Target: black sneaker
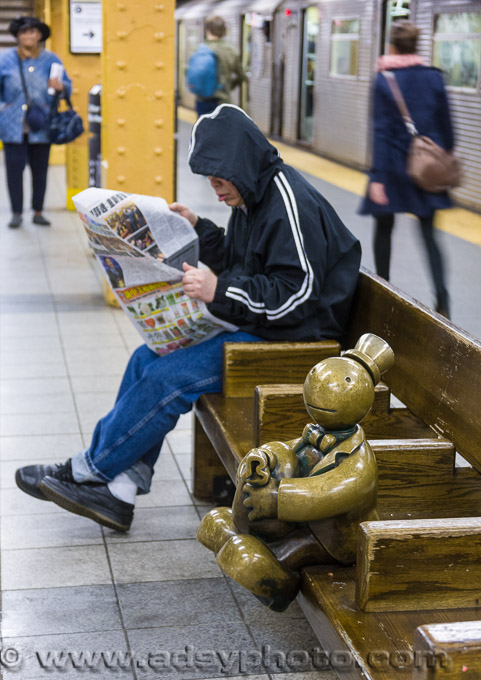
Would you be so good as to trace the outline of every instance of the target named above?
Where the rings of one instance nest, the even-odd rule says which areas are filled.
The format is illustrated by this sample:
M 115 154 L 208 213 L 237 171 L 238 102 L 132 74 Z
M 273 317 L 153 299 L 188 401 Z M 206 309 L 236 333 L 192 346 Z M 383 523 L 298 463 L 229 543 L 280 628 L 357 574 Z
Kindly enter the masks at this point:
M 13 214 L 8 224 L 9 229 L 10 228 L 17 228 L 21 226 L 22 220 L 22 215 L 20 214 L 15 214 L 17 213 Z
M 68 511 L 88 518 L 102 525 L 120 532 L 124 532 L 129 530 L 133 517 L 134 505 L 120 500 L 114 497 L 109 490 L 107 484 L 95 484 L 87 483 L 79 484 L 75 482 L 61 481 L 54 477 L 46 476 L 40 483 L 40 488 L 45 497 Z
M 40 483 L 44 477 L 49 476 L 60 480 L 73 482 L 71 458 L 64 463 L 48 465 L 33 465 L 27 466 L 17 469 L 15 476 L 15 480 L 17 485 L 22 491 L 40 500 L 48 500 L 39 488 Z
M 51 222 L 48 220 L 42 215 L 34 215 L 33 219 L 33 223 L 37 225 L 44 226 L 50 226 Z

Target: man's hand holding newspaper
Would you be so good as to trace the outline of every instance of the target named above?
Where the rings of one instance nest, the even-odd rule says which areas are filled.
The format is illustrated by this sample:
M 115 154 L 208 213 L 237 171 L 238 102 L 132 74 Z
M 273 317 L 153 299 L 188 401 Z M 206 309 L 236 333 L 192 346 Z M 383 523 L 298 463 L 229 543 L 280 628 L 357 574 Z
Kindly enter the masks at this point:
M 175 203 L 169 205 L 160 198 L 96 188 L 90 188 L 76 195 L 73 200 L 88 237 L 91 246 L 121 306 L 150 349 L 161 355 L 201 342 L 225 330 L 236 331 L 236 327 L 212 316 L 205 305 L 214 299 L 217 277 L 208 269 L 197 268 L 198 240 L 194 228 L 198 217 L 185 206 Z
M 217 277 L 210 270 L 200 269 L 192 266 L 185 262 L 182 267 L 185 273 L 183 279 L 184 292 L 190 297 L 208 303 L 213 301 L 217 284 Z
M 191 223 L 192 227 L 195 227 L 198 220 L 198 216 L 190 209 L 188 207 L 175 202 L 169 205 L 170 210 L 179 214 L 186 219 Z
M 183 280 L 184 291 L 189 297 L 197 299 L 207 303 L 212 302 L 214 298 L 217 282 L 217 278 L 212 272 L 195 268 L 185 262 L 182 266 L 185 273 Z M 198 220 L 198 216 L 186 206 L 175 202 L 169 205 L 169 209 L 179 214 L 190 222 L 194 228 Z

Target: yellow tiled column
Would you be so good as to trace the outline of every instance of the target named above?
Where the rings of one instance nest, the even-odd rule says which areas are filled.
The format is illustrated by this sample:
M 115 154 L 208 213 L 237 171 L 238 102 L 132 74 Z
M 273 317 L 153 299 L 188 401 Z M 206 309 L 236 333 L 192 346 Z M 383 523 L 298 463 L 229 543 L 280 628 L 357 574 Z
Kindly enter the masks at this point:
M 35 12 L 52 27 L 52 36 L 46 46 L 61 57 L 73 82 L 73 104 L 82 117 L 87 131 L 88 92 L 97 83 L 102 83 L 102 153 L 104 172 L 103 183 L 105 187 L 158 195 L 170 200 L 174 198 L 174 77 L 175 46 L 174 1 L 170 0 L 161 3 L 142 0 L 103 0 L 103 55 L 70 53 L 70 0 L 36 0 Z M 52 149 L 52 162 L 62 162 L 64 152 L 67 168 L 67 207 L 73 209 L 71 196 L 88 186 L 88 131 L 82 136 L 67 146 L 65 152 L 57 146 Z
M 174 62 L 175 58 L 174 1 L 168 0 L 160 3 L 137 0 L 103 0 L 102 106 L 102 130 L 103 186 L 114 189 L 161 196 L 168 201 L 174 200 Z
M 71 54 L 70 49 L 70 0 L 37 0 L 36 12 L 38 16 L 44 19 L 51 27 L 51 37 L 46 47 L 56 53 L 62 60 L 73 83 L 72 98 L 72 104 L 84 121 L 85 133 L 65 147 L 59 146 L 52 146 L 51 156 L 53 164 L 66 162 L 67 184 L 66 207 L 71 210 L 75 209 L 71 199 L 73 195 L 88 187 L 88 127 L 87 114 L 89 89 L 101 81 L 101 63 L 99 54 Z

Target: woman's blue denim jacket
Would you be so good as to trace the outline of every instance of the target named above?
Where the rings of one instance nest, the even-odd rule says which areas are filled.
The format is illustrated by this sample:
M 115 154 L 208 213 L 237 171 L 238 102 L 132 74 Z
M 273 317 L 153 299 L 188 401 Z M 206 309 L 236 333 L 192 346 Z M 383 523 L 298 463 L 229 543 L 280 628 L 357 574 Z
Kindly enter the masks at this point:
M 0 139 L 7 143 L 22 143 L 24 135 L 24 121 L 26 100 L 22 84 L 17 56 L 17 47 L 4 50 L 0 55 Z M 22 61 L 23 72 L 30 101 L 42 107 L 49 116 L 53 95 L 48 94 L 48 82 L 51 65 L 55 63 L 62 64 L 61 60 L 53 53 L 43 49 L 37 58 L 28 58 Z M 36 132 L 28 131 L 29 143 L 49 143 L 48 129 Z M 64 70 L 63 82 L 64 86 L 64 93 L 70 95 L 71 89 L 71 81 Z

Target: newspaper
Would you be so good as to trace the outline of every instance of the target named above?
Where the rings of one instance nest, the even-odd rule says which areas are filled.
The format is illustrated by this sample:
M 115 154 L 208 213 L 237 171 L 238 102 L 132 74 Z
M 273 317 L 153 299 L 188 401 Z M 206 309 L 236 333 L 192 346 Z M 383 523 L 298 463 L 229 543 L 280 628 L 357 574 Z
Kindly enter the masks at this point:
M 182 263 L 186 262 L 197 267 L 198 253 L 198 240 L 195 230 L 187 220 L 169 209 L 165 199 L 92 187 L 75 195 L 73 201 L 86 232 L 91 246 L 104 271 L 117 300 L 150 349 L 161 355 L 202 342 L 225 330 L 234 332 L 238 328 L 213 316 L 202 301 L 192 299 L 184 293 Z

